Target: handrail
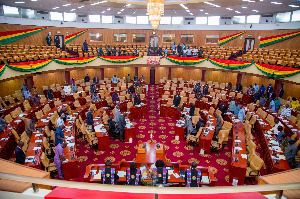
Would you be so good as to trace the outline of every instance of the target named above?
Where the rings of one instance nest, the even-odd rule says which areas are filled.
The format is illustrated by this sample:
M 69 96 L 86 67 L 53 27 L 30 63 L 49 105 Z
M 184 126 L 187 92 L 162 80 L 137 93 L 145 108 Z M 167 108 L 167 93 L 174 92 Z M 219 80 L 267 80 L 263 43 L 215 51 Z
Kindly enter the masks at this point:
M 208 187 L 198 188 L 196 187 L 192 188 L 188 188 L 182 187 L 153 187 L 133 186 L 127 187 L 129 186 L 117 185 L 113 186 L 100 184 L 79 182 L 50 179 L 33 177 L 4 173 L 0 172 L 0 179 L 16 181 L 22 182 L 26 182 L 43 185 L 63 187 L 92 190 L 105 191 L 123 192 L 142 193 L 168 194 L 208 194 L 231 193 L 252 192 L 275 191 L 291 190 L 300 189 L 300 183 L 267 184 L 261 185 L 238 186 L 230 187 L 232 186 L 212 187 Z

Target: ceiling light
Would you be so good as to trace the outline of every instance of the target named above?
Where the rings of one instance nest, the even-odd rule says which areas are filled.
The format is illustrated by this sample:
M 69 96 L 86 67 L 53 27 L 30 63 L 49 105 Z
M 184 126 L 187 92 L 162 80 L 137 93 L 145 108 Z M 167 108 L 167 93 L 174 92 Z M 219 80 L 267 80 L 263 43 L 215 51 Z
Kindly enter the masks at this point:
M 239 14 L 242 12 L 236 11 L 235 12 Z
M 121 14 L 121 12 L 116 13 L 119 14 Z
M 200 9 L 201 12 L 205 10 L 201 9 Z
M 193 13 L 188 13 L 191 15 L 193 15 Z
M 71 9 L 73 10 L 69 10 L 71 11 L 75 11 L 77 9 Z
M 262 1 L 264 0 L 259 0 Z
M 254 12 L 260 12 L 257 10 L 251 10 Z
M 203 2 L 206 4 L 216 7 L 220 7 L 221 6 L 208 2 Z
M 180 4 L 180 6 L 184 8 L 184 9 L 188 9 L 184 4 Z
M 79 6 L 81 7 L 77 7 L 79 8 L 83 8 L 85 6 Z
M 204 13 L 207 15 L 208 15 L 208 13 Z
M 289 7 L 298 7 L 300 6 L 294 5 L 289 5 Z
M 52 9 L 58 9 L 60 7 L 55 7 Z
M 105 3 L 109 1 L 107 1 L 102 1 L 102 3 Z
M 130 4 L 125 5 L 128 7 L 132 5 Z
M 256 1 L 250 0 L 243 0 L 242 1 L 250 2 L 254 2 Z
M 66 7 L 67 6 L 72 5 L 70 4 L 64 4 L 66 5 L 62 5 Z
M 105 13 L 105 11 L 100 12 L 103 13 Z
M 121 12 L 125 10 L 123 9 L 120 10 Z
M 32 0 L 30 1 L 36 2 L 38 0 Z
M 225 8 L 228 10 L 234 10 L 230 8 L 229 8 Z
M 247 7 L 242 6 L 243 9 L 247 9 Z
M 23 2 L 14 2 L 17 4 L 22 4 L 26 2 L 21 1 Z
M 106 9 L 109 10 L 111 10 L 111 8 Z
M 190 13 L 190 10 L 187 10 L 185 11 Z

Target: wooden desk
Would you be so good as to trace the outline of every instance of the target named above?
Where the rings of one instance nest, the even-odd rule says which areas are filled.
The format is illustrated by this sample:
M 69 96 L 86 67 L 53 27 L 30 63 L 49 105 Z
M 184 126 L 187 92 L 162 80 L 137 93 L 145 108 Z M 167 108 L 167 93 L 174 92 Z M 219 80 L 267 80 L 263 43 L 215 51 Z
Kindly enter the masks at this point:
M 109 136 L 108 134 L 104 135 L 102 135 L 104 134 L 100 132 L 96 132 L 96 134 L 98 141 L 98 150 L 101 151 L 109 150 L 110 149 L 109 146 Z
M 164 160 L 162 161 L 166 162 L 165 151 L 164 149 L 163 152 L 164 153 L 156 153 L 156 143 L 152 143 L 146 142 L 146 152 L 144 153 L 137 153 L 136 160 L 136 161 L 134 162 L 143 164 L 146 163 L 154 163 L 158 160 Z M 140 143 L 139 146 L 141 145 Z
M 135 127 L 131 127 L 133 128 L 125 128 L 125 142 L 129 142 L 129 139 L 132 138 L 132 142 L 135 141 L 136 134 L 135 131 Z
M 139 119 L 147 115 L 147 104 L 144 104 L 144 105 L 137 107 L 139 106 L 133 106 L 130 108 L 130 112 L 129 117 L 131 119 Z
M 174 140 L 176 136 L 179 136 L 179 140 L 184 140 L 185 133 L 185 129 L 186 128 L 182 127 L 175 126 L 175 129 Z
M 206 128 L 204 128 L 200 136 L 199 141 L 199 152 L 203 149 L 205 154 L 210 154 L 210 148 L 212 140 L 214 135 L 215 129 L 208 130 L 208 131 L 207 135 L 204 134 L 205 130 L 210 126 L 215 127 L 216 120 L 214 116 L 209 112 L 205 110 L 204 110 L 200 111 L 201 118 L 203 119 Z M 212 122 L 211 123 L 211 124 L 208 123 Z
M 7 106 L 0 110 L 0 114 L 1 113 L 5 116 L 19 107 L 21 107 L 22 111 L 24 110 L 23 103 L 23 101 L 20 101 L 20 102 Z
M 42 143 L 44 135 L 43 136 L 43 132 L 37 131 L 35 131 L 32 135 L 30 140 L 26 154 L 26 157 L 30 157 L 28 156 L 35 157 L 33 158 L 37 161 L 34 163 L 35 162 L 31 162 L 25 163 L 25 167 L 26 166 L 32 167 L 38 169 L 42 169 L 41 162 L 41 157 L 43 150 L 42 151 L 43 145 L 43 143 Z M 36 147 L 40 147 L 40 149 L 36 150 L 33 149 Z M 40 135 L 41 136 L 36 136 L 36 135 Z M 37 150 L 37 154 L 36 152 Z
M 180 108 L 178 107 L 174 107 L 166 105 L 161 105 L 160 108 L 160 116 L 163 117 L 168 117 L 176 119 L 179 119 L 181 115 Z

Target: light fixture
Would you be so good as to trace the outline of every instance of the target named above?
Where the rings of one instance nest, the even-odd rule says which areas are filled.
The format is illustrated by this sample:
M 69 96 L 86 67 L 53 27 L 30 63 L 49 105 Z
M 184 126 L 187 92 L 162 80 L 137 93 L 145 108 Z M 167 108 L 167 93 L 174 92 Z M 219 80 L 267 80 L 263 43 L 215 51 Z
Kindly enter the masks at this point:
M 71 9 L 73 10 L 69 10 L 71 11 L 75 11 L 77 9 Z
M 254 12 L 260 12 L 257 10 L 251 10 Z
M 147 0 L 147 13 L 149 14 L 149 18 L 150 24 L 151 24 L 153 29 L 157 29 L 161 19 L 161 16 L 164 12 L 164 0 Z M 179 4 L 183 7 L 185 5 L 181 4 Z
M 298 7 L 300 6 L 294 5 L 289 5 L 289 7 Z
M 121 14 L 121 12 L 116 13 L 119 14 Z
M 37 0 L 30 0 L 33 2 L 39 1 Z
M 112 9 L 110 8 L 107 9 L 108 11 Z
M 207 15 L 208 15 L 208 13 L 204 13 Z
M 186 10 L 186 12 L 190 13 L 190 10 Z
M 81 6 L 77 8 L 79 8 L 79 9 L 84 7 L 85 6 Z
M 283 3 L 277 2 L 270 2 L 273 4 L 277 5 L 281 5 Z
M 104 11 L 101 12 L 102 14 L 106 12 Z
M 62 6 L 64 6 L 64 7 L 72 5 L 70 4 L 66 4 Z
M 52 9 L 58 9 L 60 7 L 55 7 Z
M 235 12 L 239 14 L 242 12 L 236 11 Z
M 221 6 L 208 2 L 203 2 L 206 4 L 216 7 L 221 7 Z
M 205 10 L 201 9 L 199 10 L 202 12 Z
M 21 1 L 23 2 L 14 2 L 17 4 L 22 4 L 26 2 Z
M 247 7 L 242 6 L 243 9 L 247 9 Z
M 225 8 L 228 10 L 234 10 L 231 8 Z

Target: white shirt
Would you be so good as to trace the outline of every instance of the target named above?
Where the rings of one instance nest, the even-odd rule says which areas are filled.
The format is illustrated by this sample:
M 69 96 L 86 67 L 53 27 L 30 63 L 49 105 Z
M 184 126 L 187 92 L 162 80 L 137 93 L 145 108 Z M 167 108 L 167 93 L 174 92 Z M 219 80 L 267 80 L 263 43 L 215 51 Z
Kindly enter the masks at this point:
M 71 93 L 71 89 L 70 86 L 64 86 L 64 89 L 63 89 L 65 93 L 65 95 L 69 95 Z
M 279 132 L 278 129 L 279 126 L 283 126 L 281 122 L 279 120 L 278 124 L 273 125 L 275 126 L 270 130 L 274 132 L 274 134 L 278 135 Z
M 197 47 L 196 49 L 195 47 L 193 50 L 193 55 L 197 55 L 198 51 Z
M 60 127 L 62 125 L 64 125 L 64 120 L 59 117 L 57 120 L 57 126 Z

